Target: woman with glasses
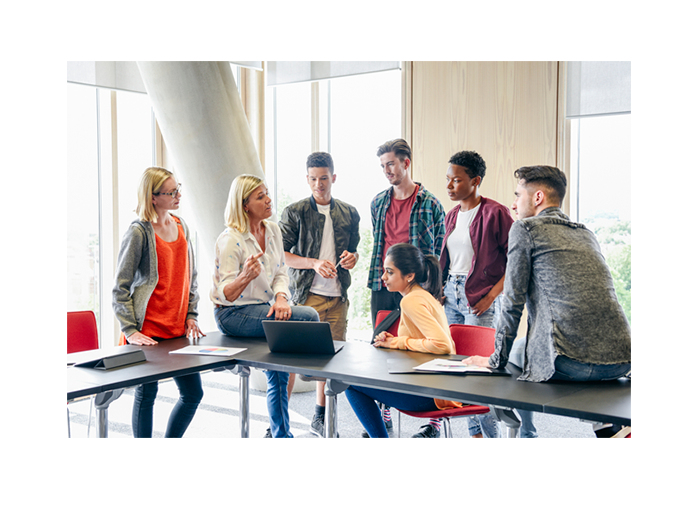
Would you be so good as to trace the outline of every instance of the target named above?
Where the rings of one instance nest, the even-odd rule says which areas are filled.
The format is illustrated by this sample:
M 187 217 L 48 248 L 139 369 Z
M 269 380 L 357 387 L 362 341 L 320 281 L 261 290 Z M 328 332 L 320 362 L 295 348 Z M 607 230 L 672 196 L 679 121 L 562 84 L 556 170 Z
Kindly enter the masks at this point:
M 161 340 L 185 336 L 197 338 L 203 335 L 197 324 L 197 276 L 188 229 L 183 220 L 171 213 L 180 207 L 181 188 L 170 171 L 158 166 L 145 169 L 138 190 L 137 220 L 133 221 L 123 238 L 117 264 L 116 281 L 113 291 L 113 309 L 121 327 L 121 345 L 127 343 L 146 347 L 156 345 Z M 203 396 L 201 376 L 198 373 L 174 378 L 181 396 L 169 416 L 165 437 L 182 437 L 192 419 Z M 135 389 L 132 423 L 134 437 L 152 437 L 153 419 L 153 408 L 158 389 L 158 382 L 140 385 Z

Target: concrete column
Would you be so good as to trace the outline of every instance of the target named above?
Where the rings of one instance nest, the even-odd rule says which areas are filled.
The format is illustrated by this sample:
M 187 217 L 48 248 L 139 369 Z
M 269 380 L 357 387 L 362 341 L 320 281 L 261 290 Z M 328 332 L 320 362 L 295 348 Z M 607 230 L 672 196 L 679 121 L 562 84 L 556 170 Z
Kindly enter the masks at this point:
M 200 298 L 199 307 L 199 324 L 204 332 L 216 329 L 209 293 L 212 284 L 213 252 L 215 240 L 225 227 L 223 216 L 230 185 L 235 177 L 244 173 L 264 176 L 232 73 L 228 62 L 138 62 L 138 67 L 157 119 L 163 137 L 174 162 L 174 170 L 183 187 L 182 217 L 197 232 L 198 280 Z

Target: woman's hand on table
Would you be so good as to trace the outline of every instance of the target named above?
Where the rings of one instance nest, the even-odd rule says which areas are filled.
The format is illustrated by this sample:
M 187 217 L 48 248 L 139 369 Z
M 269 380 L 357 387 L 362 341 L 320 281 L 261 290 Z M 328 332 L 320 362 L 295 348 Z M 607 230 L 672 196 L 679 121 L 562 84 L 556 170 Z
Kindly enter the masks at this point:
M 385 331 L 378 334 L 374 339 L 373 347 L 377 347 L 384 348 L 391 348 L 390 346 L 394 337 L 393 335 Z
M 479 367 L 492 368 L 489 363 L 489 357 L 477 356 L 472 356 L 463 359 L 462 362 L 467 365 L 474 365 Z
M 205 336 L 198 326 L 198 322 L 194 319 L 189 319 L 186 321 L 185 332 L 185 336 L 188 338 L 195 339 L 195 340 Z
M 268 318 L 274 315 L 274 320 L 288 320 L 291 318 L 292 314 L 291 308 L 287 301 L 285 295 L 280 293 L 276 295 L 275 303 L 271 307 L 267 315 Z
M 147 336 L 139 332 L 135 332 L 130 336 L 126 339 L 129 344 L 138 345 L 157 345 L 158 342 Z

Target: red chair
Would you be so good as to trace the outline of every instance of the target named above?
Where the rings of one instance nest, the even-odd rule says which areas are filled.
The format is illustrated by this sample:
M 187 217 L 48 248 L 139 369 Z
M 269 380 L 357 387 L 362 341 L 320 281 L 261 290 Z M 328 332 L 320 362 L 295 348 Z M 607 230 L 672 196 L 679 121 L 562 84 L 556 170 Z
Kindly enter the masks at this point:
M 67 312 L 67 354 L 100 348 L 99 347 L 98 334 L 96 319 L 93 311 L 77 311 L 75 312 Z
M 486 327 L 454 324 L 449 327 L 455 344 L 456 354 L 467 356 L 475 355 L 488 356 L 494 352 L 495 329 Z M 490 411 L 489 406 L 467 405 L 463 407 L 427 412 L 418 412 L 398 410 L 399 412 L 413 417 L 431 419 L 444 419 L 444 434 L 446 438 L 452 438 L 451 418 L 484 414 Z M 400 415 L 398 415 L 398 437 L 400 437 Z
M 84 351 L 98 349 L 99 345 L 98 333 L 96 319 L 93 311 L 78 311 L 76 312 L 67 312 L 67 354 Z M 90 411 L 88 417 L 88 438 L 89 436 L 94 395 L 90 400 Z M 68 412 L 68 433 L 70 438 L 70 425 L 69 410 Z
M 376 317 L 376 325 L 380 324 L 391 312 L 386 310 L 378 310 Z M 387 332 L 394 336 L 397 336 L 397 332 L 399 325 L 399 318 L 391 325 Z

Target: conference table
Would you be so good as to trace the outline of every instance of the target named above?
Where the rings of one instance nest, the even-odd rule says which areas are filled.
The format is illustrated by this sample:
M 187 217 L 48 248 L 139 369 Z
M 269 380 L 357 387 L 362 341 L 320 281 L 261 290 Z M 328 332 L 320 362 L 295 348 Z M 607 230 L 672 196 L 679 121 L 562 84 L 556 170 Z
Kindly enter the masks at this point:
M 240 437 L 249 437 L 249 376 L 251 368 L 289 372 L 327 379 L 325 437 L 337 438 L 337 396 L 350 385 L 362 386 L 492 407 L 510 437 L 515 437 L 519 423 L 512 409 L 520 409 L 581 419 L 586 421 L 631 425 L 631 380 L 624 378 L 616 381 L 585 383 L 556 382 L 534 383 L 517 381 L 520 371 L 510 363 L 507 367 L 512 376 L 437 374 L 391 374 L 388 370 L 391 365 L 417 365 L 440 356 L 423 353 L 376 348 L 364 342 L 336 342 L 344 347 L 334 355 L 300 355 L 271 353 L 264 338 L 239 338 L 212 331 L 198 341 L 200 345 L 246 349 L 231 358 L 195 355 L 170 355 L 170 351 L 198 342 L 183 338 L 161 341 L 157 346 L 141 347 L 132 345 L 68 355 L 68 363 L 94 358 L 96 354 L 108 354 L 141 348 L 148 362 L 111 370 L 68 367 L 68 401 L 93 394 L 98 396 L 98 437 L 107 437 L 107 410 L 109 402 L 118 397 L 123 388 L 202 371 L 229 369 L 240 377 Z

